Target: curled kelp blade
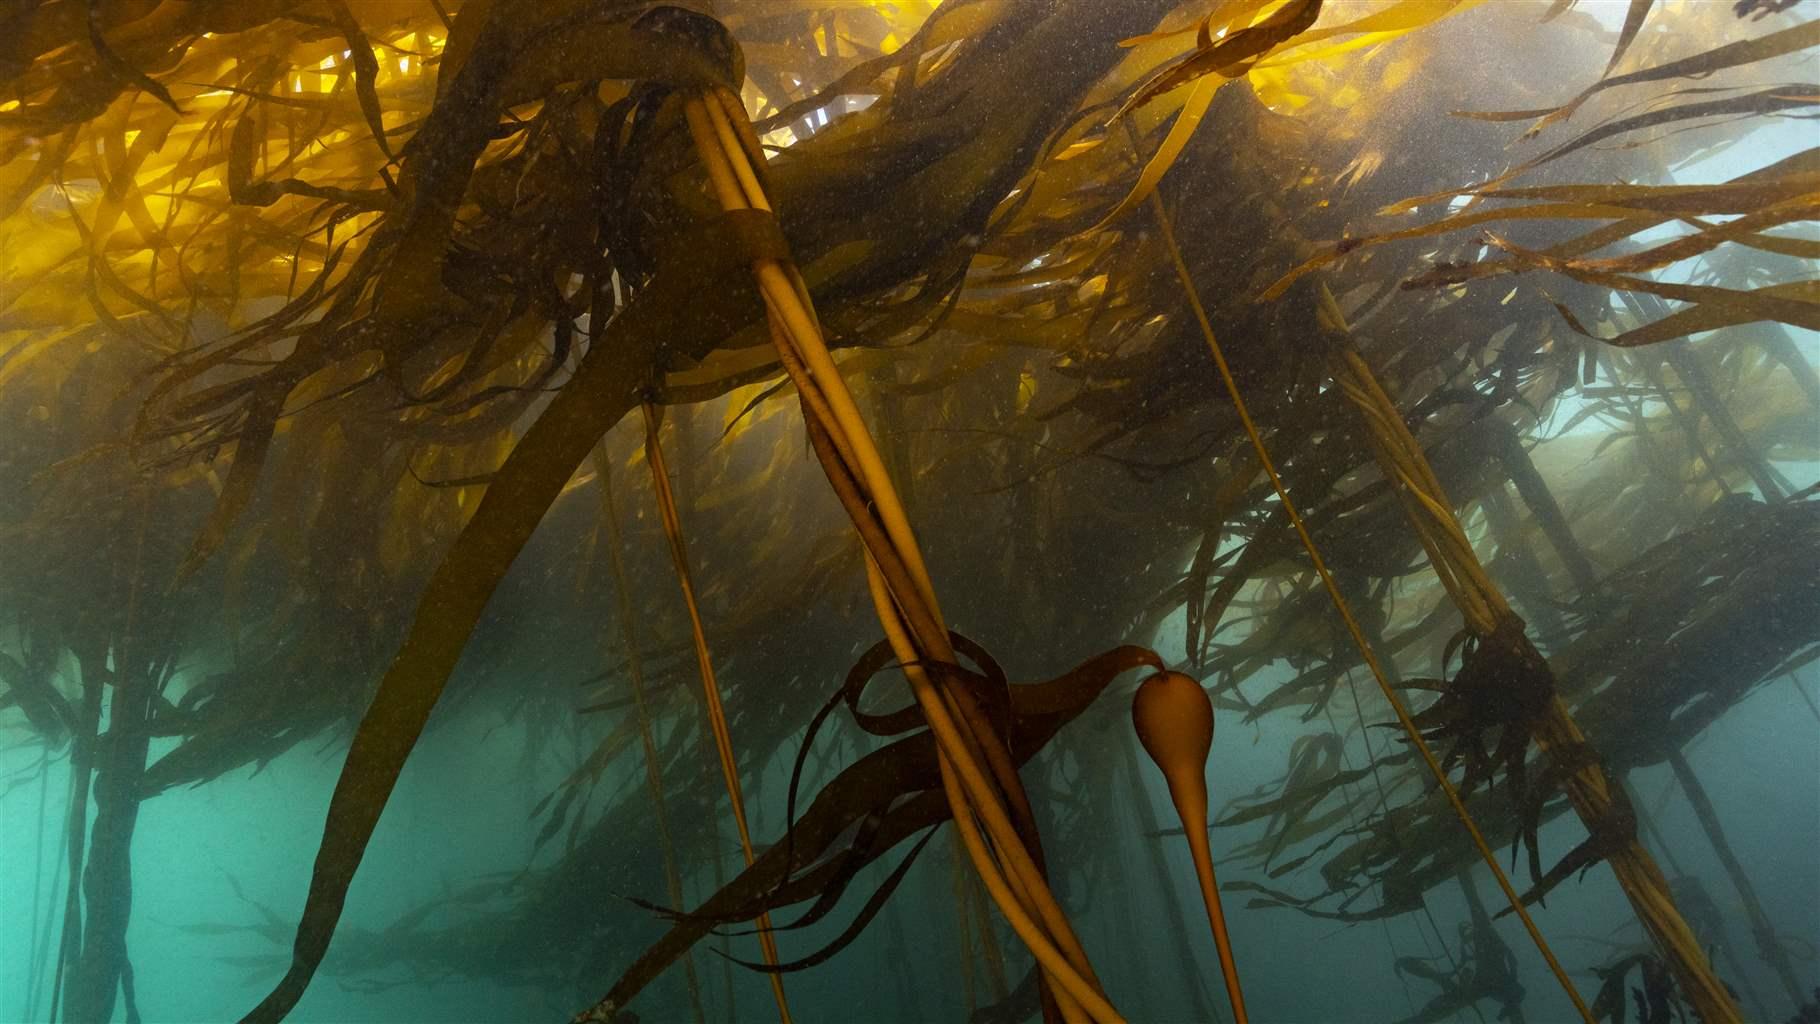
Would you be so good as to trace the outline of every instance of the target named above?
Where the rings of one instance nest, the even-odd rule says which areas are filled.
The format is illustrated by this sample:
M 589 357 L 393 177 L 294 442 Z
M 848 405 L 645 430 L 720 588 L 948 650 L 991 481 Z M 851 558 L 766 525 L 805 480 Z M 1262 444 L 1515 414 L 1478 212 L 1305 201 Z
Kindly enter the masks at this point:
M 107 71 L 125 83 L 145 91 L 178 114 L 185 113 L 164 85 L 130 64 L 115 52 L 106 39 L 101 27 L 101 15 L 103 4 L 98 0 L 87 0 L 85 15 L 89 43 Z
M 673 915 L 671 929 L 632 963 L 595 1006 L 622 1007 L 720 922 L 749 919 L 819 895 L 802 884 L 810 879 L 825 887 L 849 876 L 920 831 L 948 820 L 952 814 L 942 790 L 935 745 L 927 730 L 919 730 L 859 758 L 822 787 L 805 813 L 791 826 L 789 844 L 776 842 L 742 872 L 690 913 Z M 1109 650 L 1044 683 L 1011 685 L 1009 748 L 1015 764 L 1025 763 L 1086 708 L 1123 672 L 1139 667 L 1163 668 L 1162 659 L 1150 649 L 1128 645 Z M 871 820 L 862 850 L 841 841 L 855 825 Z M 862 682 L 889 661 L 864 658 L 854 667 Z M 805 862 L 817 865 L 804 874 L 794 874 L 793 868 Z
M 839 935 L 817 951 L 798 959 L 774 965 L 761 962 L 754 962 L 728 956 L 729 960 L 755 972 L 775 974 L 790 973 L 808 969 L 828 961 L 853 942 L 884 906 L 937 829 L 929 828 L 868 899 L 848 927 Z

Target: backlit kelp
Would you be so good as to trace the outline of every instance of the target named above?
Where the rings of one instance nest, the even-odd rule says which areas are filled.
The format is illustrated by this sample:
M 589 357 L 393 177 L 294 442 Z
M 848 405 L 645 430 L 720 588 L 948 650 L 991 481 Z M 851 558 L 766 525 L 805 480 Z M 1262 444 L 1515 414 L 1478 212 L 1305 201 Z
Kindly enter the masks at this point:
M 1440 990 L 1384 1016 L 1435 1020 L 1479 1006 L 1619 1020 L 1625 1012 L 1739 1020 L 1737 966 L 1682 904 L 1674 844 L 1716 851 L 1764 967 L 1754 1014 L 1796 1009 L 1805 979 L 1724 831 L 1749 815 L 1685 755 L 1753 694 L 1798 702 L 1820 638 L 1815 151 L 1781 130 L 1812 118 L 1817 23 L 1802 4 L 1286 0 L 655 4 L 608 0 L 43 1 L 0 14 L 0 725 L 39 752 L 6 792 L 70 772 L 51 899 L 35 899 L 25 1016 L 86 1021 L 139 1016 L 157 945 L 130 942 L 141 804 L 179 802 L 327 743 L 339 773 L 328 807 L 306 806 L 314 871 L 294 915 L 238 894 L 259 923 L 187 922 L 259 938 L 251 999 L 215 1012 L 276 1021 L 331 977 L 375 995 L 411 985 L 386 971 L 539 987 L 580 1020 L 734 1012 L 722 958 L 768 975 L 777 1004 L 745 1016 L 826 1016 L 795 980 L 900 919 L 938 860 L 947 947 L 900 989 L 1008 1020 L 1167 1019 L 1160 992 L 1127 992 L 1117 944 L 1184 966 L 1203 932 L 1173 894 L 1140 920 L 1122 886 L 1189 884 L 1124 708 L 1141 665 L 1205 688 L 1227 743 L 1251 729 L 1264 790 L 1214 784 L 1211 833 L 1182 809 L 1235 1014 L 1249 960 L 1226 920 L 1424 918 L 1441 945 L 1383 966 Z M 526 739 L 496 774 L 525 784 L 524 856 L 509 879 L 456 886 L 378 930 L 344 919 L 395 790 L 436 725 L 472 713 Z M 1589 975 L 1527 905 L 1561 906 L 1608 864 L 1648 942 Z M 1655 839 L 1635 779 L 1671 769 L 1700 833 Z M 1179 1012 L 1222 1013 L 1218 983 L 1184 975 Z M 1452 941 L 1430 905 L 1458 892 L 1469 910 Z M 1556 978 L 1512 966 L 1539 951 Z

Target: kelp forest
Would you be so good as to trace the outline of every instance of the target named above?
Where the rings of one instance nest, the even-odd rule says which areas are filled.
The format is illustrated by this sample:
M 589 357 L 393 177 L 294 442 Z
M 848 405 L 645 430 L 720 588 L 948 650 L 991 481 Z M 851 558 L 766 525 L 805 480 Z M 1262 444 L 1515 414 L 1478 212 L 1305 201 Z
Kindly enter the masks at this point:
M 26 1021 L 1117 1022 L 1121 1021 L 1820 1022 L 1820 61 L 1820 3 L 1751 0 L 3 0 L 0 37 L 0 1019 Z

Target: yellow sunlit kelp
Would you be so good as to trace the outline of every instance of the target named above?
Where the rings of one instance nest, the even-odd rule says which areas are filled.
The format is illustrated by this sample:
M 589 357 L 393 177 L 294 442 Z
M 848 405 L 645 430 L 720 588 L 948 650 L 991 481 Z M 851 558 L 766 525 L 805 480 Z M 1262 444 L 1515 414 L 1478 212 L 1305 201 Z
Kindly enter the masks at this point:
M 258 1021 L 393 967 L 601 997 L 580 1019 L 671 1015 L 658 974 L 721 925 L 775 919 L 777 947 L 728 957 L 772 975 L 871 955 L 854 938 L 897 919 L 913 861 L 947 823 L 966 953 L 987 959 L 986 984 L 923 984 L 941 957 L 893 968 L 945 1015 L 1111 1021 L 1158 1007 L 1132 992 L 1102 918 L 1159 947 L 1193 941 L 1173 901 L 1156 921 L 1087 901 L 1137 871 L 1171 884 L 1143 814 L 1107 780 L 1134 775 L 1135 734 L 1112 707 L 1140 664 L 1246 722 L 1285 778 L 1212 815 L 1212 829 L 1261 826 L 1231 853 L 1181 804 L 1236 1011 L 1248 932 L 1283 907 L 1349 922 L 1398 919 L 1506 842 L 1526 845 L 1528 882 L 1496 878 L 1517 904 L 1607 860 L 1653 944 L 1581 1009 L 1607 1014 L 1640 963 L 1653 1000 L 1737 1020 L 1686 909 L 1625 827 L 1624 774 L 1658 764 L 1808 655 L 1815 620 L 1767 611 L 1820 601 L 1812 442 L 1819 152 L 1755 144 L 1813 115 L 1816 24 L 1799 5 L 1634 0 L 1612 10 L 1454 0 L 1136 0 L 648 3 L 641 0 L 45 0 L 0 13 L 0 721 L 71 757 L 71 851 L 59 943 L 40 959 L 62 1020 L 140 1015 L 131 978 L 162 954 L 126 942 L 136 808 L 349 733 L 300 915 L 261 907 Z M 348 901 L 384 811 L 432 721 L 480 709 L 524 741 L 528 858 L 502 896 L 440 899 L 374 934 Z M 867 865 L 908 850 L 834 941 L 794 950 Z M 662 892 L 668 930 L 641 949 L 614 896 Z M 1481 937 L 1423 977 L 1456 993 L 1489 964 Z M 717 825 L 727 791 L 751 797 L 742 871 Z M 706 971 L 688 986 L 697 1020 L 735 998 Z M 1566 1013 L 1573 983 L 1531 987 L 1532 1017 Z M 906 677 L 914 704 L 880 713 L 874 676 Z M 764 786 L 790 764 L 790 807 L 780 827 Z M 1213 863 L 1252 907 L 1218 906 Z M 813 985 L 791 986 L 804 1018 L 824 1013 Z M 1188 1016 L 1211 1016 L 1183 959 Z M 1412 742 L 1376 744 L 1394 711 Z M 699 696 L 713 638 L 712 714 Z M 665 868 L 649 855 L 655 797 Z M 651 430 L 615 429 L 637 406 Z
M 1137 183 L 1098 226 L 1105 227 L 1148 197 L 1188 144 L 1218 89 L 1228 80 L 1243 77 L 1267 106 L 1294 111 L 1311 103 L 1318 94 L 1336 112 L 1352 107 L 1364 94 L 1354 86 L 1331 87 L 1324 82 L 1322 63 L 1337 61 L 1350 51 L 1379 45 L 1476 5 L 1481 0 L 1399 0 L 1372 14 L 1335 25 L 1313 28 L 1323 8 L 1319 0 L 1306 3 L 1289 1 L 1266 16 L 1267 3 L 1233 3 L 1220 6 L 1195 26 L 1197 53 L 1141 88 L 1114 114 L 1115 121 L 1159 96 L 1194 83 L 1162 144 L 1148 157 Z M 1384 103 L 1413 69 L 1418 58 L 1411 56 L 1395 61 L 1377 77 L 1373 95 Z M 1317 47 L 1313 44 L 1338 36 L 1351 37 L 1342 43 Z M 1153 36 L 1124 41 L 1127 46 L 1154 41 Z

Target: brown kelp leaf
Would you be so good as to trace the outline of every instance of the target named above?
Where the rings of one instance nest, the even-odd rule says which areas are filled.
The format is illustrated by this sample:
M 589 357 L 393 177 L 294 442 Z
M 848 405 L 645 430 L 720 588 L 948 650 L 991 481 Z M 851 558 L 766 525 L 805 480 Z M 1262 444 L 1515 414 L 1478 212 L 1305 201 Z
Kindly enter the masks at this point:
M 1314 23 L 1321 11 L 1322 0 L 1291 0 L 1263 22 L 1206 44 L 1196 53 L 1150 80 L 1119 108 L 1111 120 L 1115 121 L 1127 113 L 1176 88 L 1212 73 L 1236 78 L 1235 67 L 1261 55 L 1301 33 Z
M 1218 77 L 1203 77 L 1190 94 L 1159 148 L 1147 159 L 1138 180 L 1120 202 L 1084 234 L 1096 234 L 1149 197 L 1185 149 L 1225 79 L 1237 77 L 1250 68 L 1249 58 L 1270 49 L 1285 39 L 1300 33 L 1298 44 L 1347 33 L 1407 32 L 1480 0 L 1450 0 L 1439 7 L 1427 0 L 1404 0 L 1374 14 L 1330 28 L 1306 32 L 1297 29 L 1271 43 L 1262 32 L 1289 11 L 1288 7 L 1279 10 L 1276 17 L 1257 27 L 1239 29 L 1216 41 L 1210 30 L 1216 17 L 1227 30 L 1246 21 L 1266 4 L 1249 0 L 1241 4 L 1226 4 L 1199 21 L 1196 46 L 1207 54 L 1228 46 L 1223 52 L 1233 63 L 1217 68 Z M 1115 113 L 1114 119 L 1154 97 L 1148 85 Z M 1251 45 L 1263 46 L 1255 53 L 1238 57 L 1241 48 Z M 1125 41 L 1128 46 L 1151 37 Z
M 1523 162 L 1471 190 L 1487 193 L 1531 170 L 1606 139 L 1648 127 L 1710 117 L 1759 115 L 1806 108 L 1820 102 L 1820 89 L 1810 84 L 1795 84 L 1768 88 L 1751 94 L 1701 102 L 1682 104 L 1604 123 L 1534 159 Z M 1433 193 L 1404 200 L 1391 207 L 1391 211 L 1407 210 L 1465 190 L 1453 192 Z M 1479 116 L 1487 121 L 1497 118 Z
M 1622 59 L 1638 35 L 1654 4 L 1654 0 L 1631 0 L 1615 49 L 1608 62 L 1603 74 L 1608 77 Z
M 261 141 L 258 122 L 254 114 L 254 104 L 250 99 L 244 112 L 236 122 L 230 138 L 226 175 L 230 199 L 237 204 L 247 204 L 258 149 Z
M 1685 310 L 1647 327 L 1632 331 L 1608 343 L 1635 346 L 1681 337 L 1687 333 L 1747 322 L 1776 321 L 1811 330 L 1820 330 L 1820 280 L 1797 281 L 1744 291 L 1711 286 L 1663 282 L 1585 268 L 1582 264 L 1523 248 L 1487 231 L 1486 240 L 1525 265 L 1556 272 L 1586 283 L 1622 291 L 1645 292 L 1673 300 L 1698 304 L 1695 309 Z
M 1779 319 L 1775 316 L 1763 315 L 1748 299 L 1735 302 L 1705 303 L 1683 310 L 1611 338 L 1597 339 L 1617 347 L 1637 347 L 1739 324 Z M 1802 301 L 1811 306 L 1820 301 L 1820 282 L 1803 281 L 1769 286 L 1747 293 L 1733 293 L 1753 298 Z M 1571 321 L 1569 326 L 1590 337 L 1596 337 Z
M 1728 242 L 1748 242 L 1764 229 L 1820 218 L 1820 192 L 1721 223 L 1694 221 L 1701 231 L 1641 251 L 1616 257 L 1574 260 L 1572 265 L 1585 270 L 1631 273 L 1660 268 L 1702 254 Z M 1801 239 L 1787 240 L 1799 244 Z
M 749 918 L 813 896 L 832 878 L 822 871 L 845 875 L 837 860 L 823 861 L 821 856 L 870 815 L 879 817 L 860 846 L 849 845 L 847 855 L 869 863 L 916 832 L 950 819 L 952 812 L 941 791 L 936 747 L 926 729 L 867 753 L 822 787 L 806 813 L 791 825 L 785 841 L 776 843 L 691 913 L 674 915 L 669 933 L 648 947 L 624 972 L 594 1008 L 575 1019 L 602 1019 L 628 1002 L 710 930 L 714 921 Z M 1011 686 L 1014 723 L 1008 748 L 1015 764 L 1027 762 L 1065 726 L 1095 701 L 1119 672 L 1141 665 L 1161 668 L 1161 657 L 1144 648 L 1125 646 L 1103 653 L 1048 683 Z M 872 654 L 855 667 L 862 681 L 877 660 L 889 661 L 889 654 Z M 791 878 L 796 865 L 819 862 L 820 866 Z M 844 685 L 824 707 L 835 708 L 846 689 Z
M 1678 105 L 1616 120 L 1593 129 L 1537 158 L 1519 165 L 1499 176 L 1498 181 L 1506 181 L 1585 147 L 1615 136 L 1640 129 L 1684 120 L 1733 114 L 1747 115 L 1764 114 L 1808 107 L 1820 102 L 1820 88 L 1810 84 L 1796 84 L 1767 89 L 1741 96 Z
M 1467 211 L 1432 223 L 1380 234 L 1350 238 L 1324 246 L 1313 255 L 1272 284 L 1258 297 L 1259 302 L 1273 301 L 1304 275 L 1329 264 L 1358 249 L 1400 240 L 1444 234 L 1485 223 L 1508 220 L 1615 219 L 1626 217 L 1631 211 L 1622 207 L 1574 203 L 1548 203 L 1529 206 Z
M 135 86 L 152 95 L 179 115 L 184 113 L 165 87 L 129 64 L 115 53 L 108 45 L 100 29 L 100 17 L 102 0 L 87 0 L 86 9 L 89 40 L 97 56 L 110 73 L 123 82 Z
M 778 974 L 795 972 L 811 968 L 827 961 L 853 942 L 883 907 L 930 839 L 936 834 L 937 828 L 933 827 L 926 831 L 866 902 L 850 924 L 842 933 L 815 952 L 795 960 L 774 965 L 728 957 L 733 962 L 756 972 Z
M 1355 250 L 1400 240 L 1438 235 L 1488 223 L 1510 220 L 1585 219 L 1616 221 L 1546 251 L 1551 258 L 1567 258 L 1594 251 L 1670 220 L 1709 215 L 1752 214 L 1772 205 L 1797 202 L 1820 187 L 1820 149 L 1810 149 L 1718 185 L 1564 185 L 1500 188 L 1497 183 L 1406 200 L 1388 208 L 1393 213 L 1465 195 L 1488 200 L 1541 200 L 1533 205 L 1484 209 L 1471 206 L 1434 222 L 1383 233 L 1349 238 L 1324 246 L 1265 290 L 1258 301 L 1268 301 L 1280 296 L 1299 278 Z M 1506 262 L 1441 267 L 1408 283 L 1413 287 L 1442 286 L 1513 270 L 1513 264 Z M 1753 234 L 1737 240 L 1776 246 L 1802 241 Z
M 262 385 L 245 412 L 246 421 L 239 434 L 233 459 L 222 491 L 177 573 L 180 580 L 192 576 L 223 543 L 233 525 L 252 500 L 291 382 L 288 377 L 279 377 Z
M 1015 685 L 1011 687 L 1012 708 L 1017 717 L 1076 714 L 1095 698 L 1114 677 L 1125 671 L 1142 666 L 1162 671 L 1165 667 L 1159 656 L 1149 649 L 1132 645 L 1123 645 L 1094 657 L 1055 679 L 1040 683 Z
M 1314 42 L 1341 35 L 1353 35 L 1369 33 L 1405 33 L 1425 26 L 1449 16 L 1477 5 L 1486 0 L 1398 0 L 1388 6 L 1352 21 L 1305 32 L 1295 40 L 1298 48 Z
M 395 155 L 387 140 L 376 88 L 378 64 L 365 34 L 344 0 L 333 0 L 331 7 L 337 27 L 347 43 L 354 67 L 354 80 L 357 97 L 375 143 L 389 160 L 395 160 Z
M 1698 256 L 1729 242 L 1807 259 L 1820 259 L 1820 242 L 1759 233 L 1764 229 L 1820 218 L 1820 195 L 1808 195 L 1719 224 L 1692 217 L 1682 217 L 1699 231 L 1623 256 L 1593 259 L 1575 259 L 1582 253 L 1596 250 L 1668 220 L 1663 216 L 1622 221 L 1544 251 L 1548 256 L 1564 260 L 1580 270 L 1631 273 L 1655 269 Z M 1444 265 L 1404 282 L 1404 289 L 1444 287 L 1506 273 L 1521 272 L 1526 266 L 1514 260 L 1488 260 L 1464 265 Z
M 1549 8 L 1543 15 L 1540 21 L 1546 23 L 1554 20 L 1574 6 L 1577 0 L 1553 0 Z
M 1674 214 L 1744 213 L 1770 202 L 1780 202 L 1820 185 L 1820 148 L 1810 148 L 1719 184 L 1655 185 L 1623 184 L 1534 186 L 1513 188 L 1479 186 L 1462 191 L 1436 194 L 1437 200 L 1466 193 L 1484 198 L 1590 201 Z M 1423 204 L 1404 201 L 1390 208 L 1393 213 Z
M 1482 120 L 1514 120 L 1539 115 L 1542 119 L 1527 132 L 1525 137 L 1532 137 L 1554 122 L 1570 117 L 1586 101 L 1603 90 L 1628 85 L 1679 78 L 1705 76 L 1724 69 L 1762 61 L 1792 53 L 1820 44 L 1820 21 L 1808 21 L 1787 29 L 1756 38 L 1727 44 L 1681 60 L 1601 80 L 1562 106 L 1549 110 L 1542 110 L 1483 113 L 1463 113 L 1459 115 Z

